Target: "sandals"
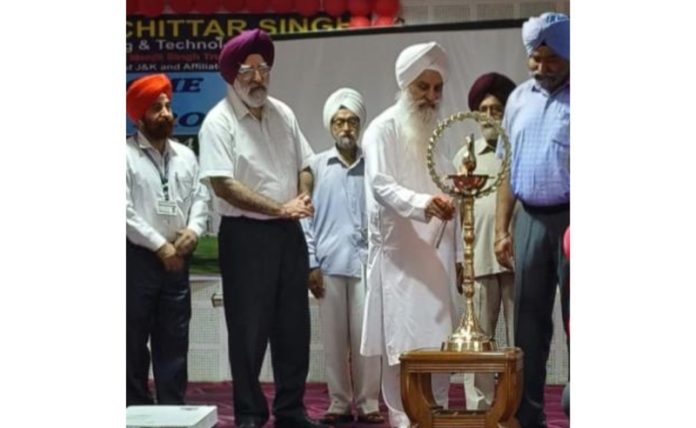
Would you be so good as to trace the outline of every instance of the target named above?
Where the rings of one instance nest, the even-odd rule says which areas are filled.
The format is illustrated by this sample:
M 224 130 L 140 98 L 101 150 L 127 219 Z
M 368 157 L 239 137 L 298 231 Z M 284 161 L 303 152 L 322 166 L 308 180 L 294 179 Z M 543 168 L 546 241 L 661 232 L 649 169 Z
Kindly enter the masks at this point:
M 385 423 L 385 419 L 379 411 L 374 412 L 362 415 L 358 415 L 357 421 L 360 423 L 369 424 L 381 424 Z
M 352 414 L 326 413 L 320 420 L 321 423 L 331 425 L 336 425 L 348 423 L 353 422 L 354 419 Z

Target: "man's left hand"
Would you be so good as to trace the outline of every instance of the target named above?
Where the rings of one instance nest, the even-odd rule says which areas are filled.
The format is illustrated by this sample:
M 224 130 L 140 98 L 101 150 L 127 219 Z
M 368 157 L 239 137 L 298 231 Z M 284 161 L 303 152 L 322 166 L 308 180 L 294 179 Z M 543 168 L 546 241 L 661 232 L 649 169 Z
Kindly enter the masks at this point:
M 197 243 L 197 234 L 190 229 L 186 228 L 177 232 L 177 237 L 174 243 L 174 245 L 177 251 L 177 255 L 182 256 L 186 255 L 193 251 Z

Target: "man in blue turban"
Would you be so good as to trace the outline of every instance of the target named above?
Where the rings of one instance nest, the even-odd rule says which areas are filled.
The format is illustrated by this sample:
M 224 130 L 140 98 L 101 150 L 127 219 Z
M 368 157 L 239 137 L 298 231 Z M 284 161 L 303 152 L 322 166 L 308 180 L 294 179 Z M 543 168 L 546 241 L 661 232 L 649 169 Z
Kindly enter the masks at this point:
M 546 367 L 553 332 L 552 315 L 556 290 L 560 286 L 562 316 L 567 317 L 569 302 L 566 284 L 569 276 L 569 263 L 562 250 L 563 235 L 569 224 L 570 208 L 570 26 L 568 16 L 556 13 L 545 13 L 538 17 L 532 17 L 523 25 L 522 38 L 528 54 L 528 66 L 532 78 L 518 86 L 510 95 L 504 112 L 503 127 L 509 136 L 512 152 L 509 174 L 499 188 L 497 193 L 495 253 L 500 264 L 515 271 L 515 344 L 524 351 L 524 378 L 522 400 L 516 416 L 523 428 L 542 428 L 547 426 L 543 410 Z M 518 200 L 521 206 L 516 217 L 514 236 L 510 227 L 513 209 Z M 503 156 L 502 145 L 497 145 L 498 158 Z

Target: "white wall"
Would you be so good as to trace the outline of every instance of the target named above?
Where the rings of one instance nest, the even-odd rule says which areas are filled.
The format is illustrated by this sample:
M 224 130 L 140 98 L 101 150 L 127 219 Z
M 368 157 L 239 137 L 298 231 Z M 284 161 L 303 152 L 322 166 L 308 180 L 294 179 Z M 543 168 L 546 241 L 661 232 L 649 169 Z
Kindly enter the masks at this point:
M 344 86 L 352 87 L 362 93 L 366 101 L 368 122 L 393 103 L 398 89 L 395 77 L 394 65 L 399 53 L 410 44 L 432 41 L 438 41 L 448 53 L 450 64 L 450 76 L 444 88 L 442 113 L 447 115 L 460 111 L 468 111 L 467 98 L 469 88 L 477 77 L 486 72 L 495 71 L 505 74 L 518 83 L 527 79 L 526 56 L 521 40 L 520 28 L 505 29 L 400 33 L 327 37 L 314 39 L 288 40 L 276 40 L 276 57 L 270 83 L 270 94 L 288 104 L 295 112 L 302 130 L 316 152 L 331 147 L 330 137 L 322 122 L 322 111 L 325 100 L 334 90 Z

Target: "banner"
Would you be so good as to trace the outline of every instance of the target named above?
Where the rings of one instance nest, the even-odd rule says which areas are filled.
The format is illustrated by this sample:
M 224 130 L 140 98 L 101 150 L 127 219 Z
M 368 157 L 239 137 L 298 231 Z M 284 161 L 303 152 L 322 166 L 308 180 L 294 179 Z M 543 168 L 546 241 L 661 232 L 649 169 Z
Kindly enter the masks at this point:
M 176 116 L 175 135 L 196 135 L 205 115 L 225 94 L 226 85 L 218 73 L 217 59 L 224 42 L 246 29 L 260 28 L 272 35 L 309 33 L 320 30 L 327 31 L 348 28 L 349 17 L 332 17 L 324 14 L 311 17 L 304 17 L 300 15 L 250 14 L 225 14 L 203 15 L 188 14 L 184 15 L 164 15 L 153 18 L 141 16 L 128 16 L 126 22 L 126 48 L 127 56 L 126 67 L 128 84 L 142 75 L 156 73 L 166 73 L 173 83 L 173 110 Z M 133 123 L 127 120 L 127 136 L 135 131 Z

